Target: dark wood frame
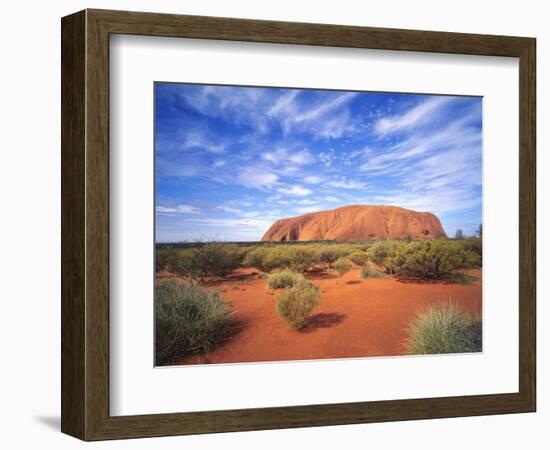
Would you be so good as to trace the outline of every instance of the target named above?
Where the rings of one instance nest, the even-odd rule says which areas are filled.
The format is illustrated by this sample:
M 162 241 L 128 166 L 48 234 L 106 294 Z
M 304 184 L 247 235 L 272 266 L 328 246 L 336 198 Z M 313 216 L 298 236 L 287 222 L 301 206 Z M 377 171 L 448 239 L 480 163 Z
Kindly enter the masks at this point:
M 93 440 L 316 426 L 524 412 L 535 411 L 536 405 L 536 179 L 535 78 L 536 39 L 528 38 L 344 26 L 99 10 L 86 10 L 62 18 L 62 364 L 62 432 L 87 440 Z M 519 274 L 519 393 L 299 406 L 238 410 L 127 416 L 109 416 L 109 56 L 109 37 L 112 33 L 309 45 L 515 57 L 519 58 L 520 94 L 519 109 L 520 125 L 519 154 L 520 166 L 519 239 L 520 243 Z

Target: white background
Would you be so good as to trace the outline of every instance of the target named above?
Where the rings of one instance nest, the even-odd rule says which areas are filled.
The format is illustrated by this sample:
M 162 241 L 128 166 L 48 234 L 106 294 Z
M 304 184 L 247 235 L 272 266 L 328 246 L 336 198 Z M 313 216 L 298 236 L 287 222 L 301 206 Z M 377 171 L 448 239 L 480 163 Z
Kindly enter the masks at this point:
M 353 49 L 339 49 L 131 36 L 114 36 L 111 43 L 110 109 L 110 180 L 111 184 L 110 253 L 110 410 L 112 415 L 127 415 L 244 408 L 513 392 L 518 391 L 518 266 L 509 262 L 518 260 L 518 210 L 508 205 L 518 203 L 518 60 L 511 58 L 425 54 Z M 484 337 L 483 354 L 274 363 L 189 366 L 153 369 L 153 246 L 154 237 L 153 122 L 153 83 L 160 80 L 271 86 L 309 87 L 472 95 L 483 95 L 483 127 L 484 259 L 483 288 Z M 508 258 L 502 258 L 502 242 L 507 242 Z M 347 380 L 335 389 L 335 380 Z
M 0 176 L 3 212 L 0 231 L 1 269 L 0 297 L 3 306 L 0 328 L 2 347 L 1 420 L 3 430 L 0 440 L 7 449 L 37 446 L 52 448 L 77 448 L 85 445 L 59 433 L 59 361 L 60 167 L 59 17 L 84 7 L 147 10 L 166 12 L 438 30 L 534 36 L 538 37 L 538 94 L 539 202 L 538 221 L 539 237 L 538 327 L 539 413 L 533 414 L 438 420 L 202 436 L 153 439 L 90 444 L 99 448 L 311 448 L 366 448 L 466 448 L 547 448 L 550 440 L 548 431 L 550 396 L 547 386 L 549 358 L 548 306 L 543 302 L 550 294 L 548 280 L 550 245 L 543 229 L 549 229 L 549 215 L 543 206 L 549 202 L 550 181 L 543 175 L 550 170 L 550 156 L 541 150 L 550 146 L 549 133 L 544 125 L 550 120 L 550 91 L 546 81 L 550 75 L 550 31 L 547 27 L 548 11 L 544 11 L 544 2 L 465 1 L 445 4 L 437 1 L 352 2 L 288 1 L 268 2 L 239 1 L 75 1 L 26 2 L 11 3 L 3 9 L 0 21 L 3 63 L 0 73 L 2 141 Z

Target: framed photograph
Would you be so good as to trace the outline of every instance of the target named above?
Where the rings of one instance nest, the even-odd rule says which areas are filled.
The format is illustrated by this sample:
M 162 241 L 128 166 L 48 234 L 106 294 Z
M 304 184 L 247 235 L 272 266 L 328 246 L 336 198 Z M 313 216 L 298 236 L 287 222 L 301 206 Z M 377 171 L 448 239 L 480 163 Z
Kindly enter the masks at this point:
M 96 10 L 87 10 L 62 18 L 62 431 L 83 441 L 526 412 L 536 409 L 536 361 L 535 38 L 529 38 Z

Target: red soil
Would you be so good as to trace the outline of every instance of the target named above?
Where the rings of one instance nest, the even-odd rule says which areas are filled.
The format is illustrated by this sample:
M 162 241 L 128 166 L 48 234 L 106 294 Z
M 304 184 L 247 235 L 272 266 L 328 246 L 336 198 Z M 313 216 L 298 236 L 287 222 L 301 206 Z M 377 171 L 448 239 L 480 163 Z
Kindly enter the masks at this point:
M 466 311 L 480 313 L 482 305 L 481 270 L 477 269 L 467 272 L 478 279 L 473 285 L 434 283 L 401 282 L 391 278 L 362 280 L 356 269 L 341 277 L 331 273 L 308 274 L 310 281 L 322 289 L 320 307 L 314 311 L 309 325 L 300 332 L 290 328 L 276 312 L 277 295 L 282 291 L 268 289 L 266 282 L 255 269 L 241 269 L 221 282 L 213 282 L 209 289 L 215 289 L 221 292 L 221 296 L 233 305 L 235 317 L 240 325 L 240 330 L 228 341 L 206 355 L 196 356 L 179 361 L 174 364 L 202 364 L 294 360 L 401 355 L 406 354 L 407 325 L 414 315 L 429 306 L 449 302 L 450 299 Z

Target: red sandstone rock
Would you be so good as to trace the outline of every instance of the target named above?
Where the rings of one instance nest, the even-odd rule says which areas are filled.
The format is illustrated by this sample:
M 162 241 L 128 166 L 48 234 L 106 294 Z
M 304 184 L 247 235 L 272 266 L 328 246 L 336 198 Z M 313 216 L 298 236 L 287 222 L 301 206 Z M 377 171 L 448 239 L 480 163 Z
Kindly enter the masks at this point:
M 429 212 L 418 212 L 394 206 L 372 206 L 352 205 L 342 207 L 332 210 L 310 213 L 296 217 L 279 220 L 272 225 L 263 237 L 261 241 L 289 241 L 296 240 L 300 241 L 319 240 L 353 241 L 362 240 L 411 238 L 416 239 L 433 239 L 439 237 L 447 237 L 438 217 Z

